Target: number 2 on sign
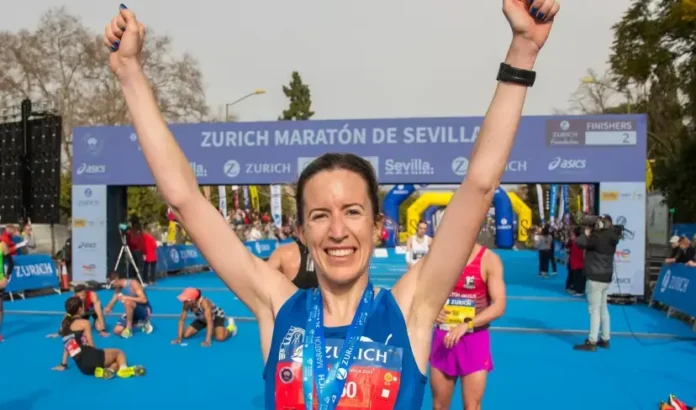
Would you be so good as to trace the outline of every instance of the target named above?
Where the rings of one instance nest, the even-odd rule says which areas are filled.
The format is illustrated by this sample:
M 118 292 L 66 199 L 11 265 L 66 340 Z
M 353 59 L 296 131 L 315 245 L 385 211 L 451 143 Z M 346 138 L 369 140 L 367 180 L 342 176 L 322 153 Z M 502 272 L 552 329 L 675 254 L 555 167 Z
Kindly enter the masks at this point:
M 354 399 L 356 397 L 357 393 L 357 386 L 356 382 L 350 381 L 345 384 L 341 397 L 342 398 L 346 397 L 350 399 Z

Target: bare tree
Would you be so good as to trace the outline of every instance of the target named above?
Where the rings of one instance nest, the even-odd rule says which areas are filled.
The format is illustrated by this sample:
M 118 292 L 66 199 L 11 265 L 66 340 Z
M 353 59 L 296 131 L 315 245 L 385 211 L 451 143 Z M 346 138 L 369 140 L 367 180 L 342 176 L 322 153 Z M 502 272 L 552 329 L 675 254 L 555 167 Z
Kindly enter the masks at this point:
M 32 32 L 25 30 L 16 33 L 0 32 L 0 107 L 18 104 L 21 99 L 27 98 L 47 104 L 55 108 L 63 116 L 64 136 L 63 147 L 64 169 L 70 169 L 72 165 L 72 129 L 77 126 L 98 125 L 117 125 L 129 123 L 128 113 L 118 85 L 108 66 L 109 50 L 102 44 L 101 35 L 89 31 L 77 16 L 71 15 L 64 7 L 49 10 L 41 18 L 37 29 Z M 171 38 L 149 33 L 143 55 L 143 66 L 151 83 L 165 119 L 169 122 L 204 121 L 208 119 L 209 109 L 205 101 L 202 74 L 195 59 L 187 54 L 180 57 L 173 55 Z
M 620 90 L 616 87 L 612 73 L 608 72 L 600 74 L 589 68 L 586 76 L 580 79 L 580 83 L 577 89 L 571 96 L 569 102 L 570 113 L 586 115 L 630 113 L 639 99 L 636 90 Z

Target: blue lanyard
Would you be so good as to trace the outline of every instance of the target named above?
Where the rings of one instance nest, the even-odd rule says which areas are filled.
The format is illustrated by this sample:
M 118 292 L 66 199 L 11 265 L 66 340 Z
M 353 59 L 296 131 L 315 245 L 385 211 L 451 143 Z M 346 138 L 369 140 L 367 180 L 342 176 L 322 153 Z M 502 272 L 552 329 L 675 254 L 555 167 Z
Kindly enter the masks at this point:
M 369 281 L 354 317 L 343 345 L 339 353 L 336 363 L 328 370 L 326 354 L 326 341 L 324 336 L 323 315 L 323 302 L 320 290 L 316 289 L 312 297 L 308 321 L 305 331 L 303 351 L 303 392 L 305 396 L 305 410 L 313 410 L 313 399 L 314 387 L 316 383 L 319 410 L 334 410 L 341 398 L 351 364 L 354 357 L 354 350 L 364 331 L 374 298 L 374 287 Z

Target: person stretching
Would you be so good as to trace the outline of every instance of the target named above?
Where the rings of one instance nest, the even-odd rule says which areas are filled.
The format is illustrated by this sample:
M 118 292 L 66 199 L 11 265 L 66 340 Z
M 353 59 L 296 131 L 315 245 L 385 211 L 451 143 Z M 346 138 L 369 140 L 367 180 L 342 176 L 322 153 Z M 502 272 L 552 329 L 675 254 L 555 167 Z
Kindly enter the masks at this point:
M 210 346 L 214 334 L 215 340 L 221 342 L 226 340 L 231 336 L 237 335 L 237 328 L 233 317 L 226 317 L 224 311 L 202 295 L 199 289 L 191 288 L 186 288 L 177 298 L 183 305 L 182 311 L 178 324 L 178 335 L 176 339 L 171 342 L 174 344 L 180 344 L 183 339 L 187 339 L 193 336 L 203 329 L 206 328 L 206 335 L 205 339 L 201 344 L 204 346 Z M 185 321 L 189 312 L 193 313 L 196 318 L 185 330 Z
M 98 378 L 110 379 L 117 375 L 122 378 L 126 378 L 134 376 L 141 376 L 145 374 L 144 366 L 128 366 L 124 352 L 118 349 L 99 349 L 95 347 L 93 340 L 89 321 L 83 318 L 85 313 L 83 302 L 79 297 L 73 296 L 66 300 L 65 305 L 66 314 L 62 321 L 59 334 L 63 337 L 63 354 L 61 364 L 52 368 L 56 371 L 65 371 L 68 366 L 68 357 L 72 358 L 77 368 L 85 375 L 93 375 Z
M 118 272 L 111 272 L 108 276 L 109 286 L 114 289 L 114 295 L 104 310 L 105 314 L 109 314 L 118 300 L 124 305 L 125 312 L 114 328 L 113 333 L 122 337 L 127 338 L 132 337 L 132 329 L 134 323 L 148 335 L 153 331 L 153 327 L 149 319 L 152 312 L 150 303 L 142 286 L 138 281 L 134 280 L 120 278 Z

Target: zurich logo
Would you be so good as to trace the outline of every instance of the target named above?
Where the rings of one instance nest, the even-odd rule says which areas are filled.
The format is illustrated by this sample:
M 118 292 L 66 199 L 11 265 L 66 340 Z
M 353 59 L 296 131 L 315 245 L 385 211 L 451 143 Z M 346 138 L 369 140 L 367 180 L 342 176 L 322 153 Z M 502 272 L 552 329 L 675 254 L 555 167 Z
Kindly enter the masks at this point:
M 180 260 L 178 251 L 175 249 L 171 249 L 170 254 L 170 256 L 172 260 L 174 263 L 178 263 L 179 261 Z
M 452 170 L 455 175 L 462 176 L 466 175 L 467 171 L 468 171 L 469 161 L 466 157 L 456 157 L 452 162 Z
M 91 189 L 90 188 L 86 188 L 84 192 L 84 196 L 87 198 L 89 198 L 91 197 L 93 193 Z
M 104 143 L 102 139 L 96 137 L 89 134 L 84 134 L 83 139 L 84 145 L 88 153 L 94 156 L 98 156 L 102 152 L 104 147 Z
M 506 218 L 502 218 L 500 221 L 500 224 L 504 226 L 505 224 L 506 226 L 508 222 Z
M 564 120 L 565 121 L 561 121 L 560 126 L 561 130 L 564 131 L 569 131 L 567 130 L 571 127 L 570 126 L 569 122 Z
M 235 160 L 228 160 L 224 165 L 223 169 L 224 173 L 227 177 L 234 178 L 238 176 L 240 174 L 241 170 L 240 164 Z
M 665 273 L 665 274 L 661 283 L 660 288 L 661 292 L 665 292 L 667 289 L 669 285 L 671 278 L 671 270 L 668 269 Z
M 627 225 L 627 218 L 624 216 L 619 216 L 616 220 L 616 224 L 619 225 Z

